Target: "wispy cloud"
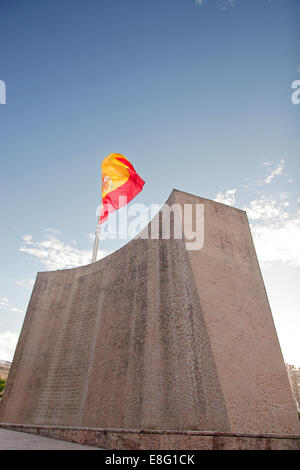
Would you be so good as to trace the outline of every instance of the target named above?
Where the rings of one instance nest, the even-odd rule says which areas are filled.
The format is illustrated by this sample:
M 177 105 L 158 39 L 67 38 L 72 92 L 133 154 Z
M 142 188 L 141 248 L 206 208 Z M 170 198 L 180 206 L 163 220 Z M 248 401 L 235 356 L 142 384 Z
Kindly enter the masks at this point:
M 234 204 L 236 199 L 235 195 L 237 191 L 237 189 L 230 189 L 223 193 L 219 192 L 216 196 L 215 201 L 218 202 L 228 205 L 232 205 Z
M 29 279 L 15 280 L 16 284 L 22 287 L 23 287 L 28 290 L 32 290 L 35 281 L 33 280 L 35 279 L 27 278 Z
M 0 359 L 3 360 L 8 361 L 12 361 L 13 356 L 18 339 L 18 333 L 10 331 L 7 331 L 3 333 L 0 333 Z
M 217 4 L 222 11 L 226 11 L 228 7 L 232 7 L 237 3 L 239 3 L 238 0 L 214 0 L 216 4 Z M 212 2 L 213 0 L 194 0 L 196 5 L 198 5 L 202 6 L 206 3 L 208 2 Z M 265 2 L 270 4 L 271 2 L 271 0 L 264 0 L 267 1 Z
M 31 255 L 38 259 L 40 263 L 48 268 L 53 270 L 70 268 L 85 265 L 91 262 L 91 250 L 84 250 L 77 248 L 74 242 L 65 243 L 58 238 L 60 232 L 52 230 L 46 229 L 44 238 L 40 241 L 34 241 L 32 235 L 23 235 L 23 243 L 19 249 L 20 251 Z M 103 251 L 99 251 L 99 259 L 104 257 L 109 252 Z
M 288 198 L 289 192 L 281 192 L 275 195 L 266 192 L 266 187 L 264 187 L 264 194 L 257 196 L 248 202 L 243 209 L 247 212 L 258 258 L 261 264 L 265 266 L 269 266 L 276 262 L 284 263 L 287 266 L 300 267 L 300 215 L 299 206 L 294 205 L 300 202 L 299 198 L 290 202 Z M 285 167 L 285 160 L 281 159 L 279 163 L 275 165 L 268 161 L 263 162 L 263 166 L 268 170 L 268 174 L 264 178 L 260 178 L 260 186 L 264 184 L 268 185 L 274 178 L 282 174 Z M 214 200 L 229 205 L 235 205 L 237 193 L 240 195 L 237 189 L 230 189 L 223 192 L 219 192 Z M 248 191 L 251 184 L 257 193 L 257 178 L 253 183 L 241 186 Z
M 226 10 L 228 6 L 234 6 L 237 0 L 219 0 L 218 4 L 220 8 L 224 11 Z M 198 5 L 203 6 L 208 0 L 195 0 L 196 5 Z M 212 0 L 209 0 L 210 1 Z
M 270 184 L 273 179 L 277 176 L 281 175 L 284 169 L 285 165 L 285 161 L 283 158 L 277 165 L 264 179 L 259 181 L 259 185 L 266 184 Z
M 9 303 L 8 299 L 5 297 L 1 297 L 0 300 L 0 310 L 8 312 L 8 311 L 16 313 L 22 313 L 22 309 L 20 309 L 16 307 Z

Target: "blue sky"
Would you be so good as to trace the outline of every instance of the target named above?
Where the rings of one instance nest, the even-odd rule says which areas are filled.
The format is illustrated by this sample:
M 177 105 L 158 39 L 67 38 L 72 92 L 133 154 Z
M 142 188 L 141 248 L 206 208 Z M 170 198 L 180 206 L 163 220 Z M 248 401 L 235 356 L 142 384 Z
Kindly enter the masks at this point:
M 299 128 L 300 106 L 291 102 L 291 82 L 300 79 L 300 2 L 295 0 L 87 0 L 25 0 L 0 0 L 0 80 L 6 81 L 6 105 L 0 104 L 1 271 L 0 276 L 0 359 L 11 359 L 37 271 L 81 265 L 89 261 L 92 249 L 91 234 L 95 231 L 96 211 L 100 197 L 100 163 L 110 152 L 118 152 L 130 159 L 146 183 L 136 202 L 147 204 L 164 203 L 173 187 L 247 210 L 254 239 L 285 360 L 300 366 L 299 336 L 300 318 L 300 250 L 300 139 Z M 101 243 L 102 255 L 117 248 L 126 242 L 105 240 Z

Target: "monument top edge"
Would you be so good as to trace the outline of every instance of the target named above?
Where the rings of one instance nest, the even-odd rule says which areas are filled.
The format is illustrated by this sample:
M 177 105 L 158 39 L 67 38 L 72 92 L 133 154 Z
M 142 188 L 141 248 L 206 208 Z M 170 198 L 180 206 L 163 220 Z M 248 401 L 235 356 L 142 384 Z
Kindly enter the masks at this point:
M 139 236 L 138 234 L 137 236 L 121 247 L 113 252 L 102 258 L 93 263 L 89 263 L 87 264 L 74 267 L 61 269 L 45 271 L 38 271 L 36 275 L 47 275 L 51 273 L 66 272 L 74 271 L 79 269 L 83 269 L 89 267 L 94 264 L 95 265 L 107 261 L 109 257 L 115 256 L 121 251 L 126 248 L 129 244 L 133 243 Z M 205 204 L 205 201 L 211 205 L 218 206 L 223 206 L 230 210 L 237 211 L 246 214 L 245 210 L 239 209 L 234 207 L 211 199 L 201 197 L 191 193 L 174 188 L 173 188 L 169 196 L 165 202 L 162 207 L 168 203 L 176 193 L 182 194 L 183 196 L 185 195 L 191 198 L 199 200 L 199 204 Z M 148 225 L 151 225 L 152 220 L 150 220 Z M 142 231 L 146 229 L 144 228 Z
M 212 199 L 201 197 L 203 196 L 198 196 L 194 194 L 184 191 L 173 188 L 168 199 L 172 196 L 173 192 L 177 192 L 183 194 L 185 194 L 194 198 L 197 198 L 203 201 L 206 201 L 211 203 L 215 205 L 221 205 L 234 210 L 244 213 L 246 213 L 246 211 L 242 209 L 226 204 L 223 203 Z

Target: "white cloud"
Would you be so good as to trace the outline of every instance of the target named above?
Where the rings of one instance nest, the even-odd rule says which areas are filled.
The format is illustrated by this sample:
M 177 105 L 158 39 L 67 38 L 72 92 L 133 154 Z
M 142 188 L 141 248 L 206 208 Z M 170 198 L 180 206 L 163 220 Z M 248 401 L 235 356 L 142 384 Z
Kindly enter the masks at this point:
M 283 158 L 279 163 L 274 170 L 271 171 L 267 177 L 263 179 L 263 181 L 259 183 L 260 185 L 266 183 L 266 184 L 270 184 L 273 179 L 277 176 L 281 175 L 283 171 L 285 165 L 285 161 Z
M 281 192 L 280 194 L 279 192 L 279 196 L 281 200 L 286 200 L 288 196 L 289 195 L 285 192 Z
M 252 220 L 251 229 L 259 261 L 263 264 L 268 265 L 275 262 L 281 262 L 291 266 L 300 266 L 300 213 L 290 213 L 286 210 L 289 204 L 284 193 L 281 193 L 278 200 L 262 196 L 257 200 L 251 201 L 248 207 L 244 207 L 250 220 Z
M 2 297 L 1 299 L 0 297 L 0 311 L 8 311 L 16 313 L 22 313 L 22 310 L 10 304 L 7 298 L 6 297 Z
M 61 234 L 60 230 L 52 228 L 46 228 L 45 231 L 48 232 L 52 233 L 54 235 L 59 235 Z
M 24 241 L 29 244 L 29 242 L 30 244 L 32 240 L 32 236 L 30 235 L 24 235 L 23 238 Z
M 229 7 L 233 7 L 237 1 L 238 0 L 215 0 L 215 2 L 220 9 L 225 12 L 228 8 Z M 203 6 L 207 1 L 211 2 L 211 0 L 195 0 L 195 4 L 198 5 Z
M 7 331 L 3 333 L 0 333 L 0 359 L 3 360 L 8 361 L 12 361 L 12 360 L 16 346 L 18 339 L 18 333 L 10 331 Z
M 286 363 L 294 364 L 296 366 L 300 367 L 300 357 L 299 342 L 300 320 L 300 313 L 291 313 L 284 311 L 284 313 L 280 315 L 273 314 L 274 321 L 278 335 L 283 355 Z
M 249 218 L 254 220 L 259 219 L 264 219 L 262 220 L 271 219 L 286 219 L 290 216 L 287 213 L 284 208 L 289 203 L 283 202 L 278 203 L 276 199 L 269 198 L 265 196 L 261 196 L 260 199 L 251 201 L 248 207 L 244 208 L 245 209 Z
M 228 5 L 233 6 L 235 4 L 236 0 L 223 0 L 223 4 L 220 4 L 219 6 L 222 10 L 226 10 L 226 8 Z M 204 3 L 208 0 L 195 0 L 196 5 L 204 5 Z
M 63 269 L 75 267 L 88 264 L 91 262 L 91 257 L 92 255 L 91 250 L 84 250 L 78 249 L 74 244 L 67 244 L 61 241 L 57 236 L 58 232 L 52 229 L 50 230 L 46 230 L 45 236 L 43 240 L 35 242 L 31 235 L 23 235 L 23 244 L 19 249 L 23 252 L 30 254 L 39 260 L 41 264 L 52 270 Z M 103 258 L 108 252 L 100 250 L 98 259 Z
M 237 191 L 237 189 L 230 189 L 223 193 L 218 193 L 215 199 L 216 202 L 219 202 L 228 205 L 233 205 L 235 202 L 235 194 Z
M 32 290 L 35 280 L 30 278 L 26 279 L 18 280 L 14 281 L 20 286 L 26 288 L 24 289 Z
M 300 234 L 300 217 L 297 219 L 291 220 L 280 226 L 273 225 L 267 226 L 268 225 L 260 226 L 252 226 L 252 233 L 254 240 L 258 257 L 261 263 L 265 264 L 269 264 L 277 261 L 285 263 L 291 266 L 300 266 L 300 248 L 299 244 Z
M 217 4 L 222 11 L 226 11 L 228 6 L 229 6 L 233 7 L 236 3 L 239 0 L 215 0 L 215 4 L 216 2 Z M 198 5 L 204 5 L 208 0 L 195 0 L 195 4 Z M 265 0 L 268 2 L 266 3 L 271 3 L 271 0 Z M 210 1 L 212 0 L 209 0 Z

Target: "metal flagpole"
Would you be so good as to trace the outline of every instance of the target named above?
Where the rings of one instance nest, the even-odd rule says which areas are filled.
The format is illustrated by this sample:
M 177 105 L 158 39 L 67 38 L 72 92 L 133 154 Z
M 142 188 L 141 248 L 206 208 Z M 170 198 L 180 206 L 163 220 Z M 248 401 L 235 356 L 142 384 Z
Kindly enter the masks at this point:
M 97 261 L 98 248 L 99 244 L 100 236 L 100 226 L 101 228 L 100 220 L 101 214 L 102 204 L 100 205 L 99 214 L 97 225 L 95 234 L 95 238 L 93 252 L 92 259 L 92 263 L 96 261 Z M 102 203 L 102 186 L 101 188 L 101 203 Z
M 99 243 L 100 235 L 100 215 L 99 217 L 96 229 L 95 236 L 94 246 L 93 250 L 92 263 L 96 261 L 97 261 L 97 256 Z

